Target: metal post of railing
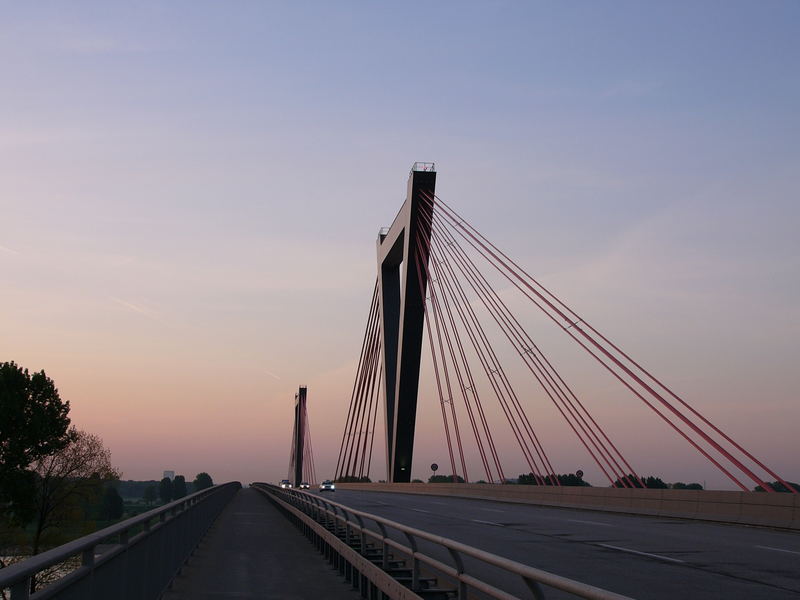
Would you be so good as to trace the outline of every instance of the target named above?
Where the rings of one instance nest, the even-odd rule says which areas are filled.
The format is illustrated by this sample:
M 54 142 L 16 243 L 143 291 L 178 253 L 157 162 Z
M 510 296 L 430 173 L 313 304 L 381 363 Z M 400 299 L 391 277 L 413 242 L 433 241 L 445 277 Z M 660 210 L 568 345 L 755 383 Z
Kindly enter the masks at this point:
M 458 576 L 458 596 L 459 600 L 467 600 L 467 586 L 461 577 L 464 573 L 464 567 L 462 559 L 459 553 L 453 548 L 448 546 L 447 548 L 450 554 L 453 559 Z
M 412 559 L 412 590 L 418 590 L 419 588 L 420 562 L 417 553 L 418 549 L 416 540 L 414 536 L 408 532 L 403 532 L 409 543 L 412 553 L 411 557 Z
M 358 515 L 354 513 L 354 517 L 358 523 L 359 531 L 360 550 L 360 554 L 366 556 L 367 545 L 366 530 L 362 518 Z
M 11 586 L 11 600 L 29 600 L 30 596 L 31 578 L 29 577 Z
M 523 577 L 523 580 L 526 584 L 536 600 L 545 600 L 545 596 L 544 592 L 538 582 L 526 577 Z
M 389 547 L 386 541 L 388 536 L 386 528 L 384 524 L 380 522 L 376 522 L 376 524 L 379 529 L 381 533 L 382 566 L 384 570 L 388 569 L 388 553 Z

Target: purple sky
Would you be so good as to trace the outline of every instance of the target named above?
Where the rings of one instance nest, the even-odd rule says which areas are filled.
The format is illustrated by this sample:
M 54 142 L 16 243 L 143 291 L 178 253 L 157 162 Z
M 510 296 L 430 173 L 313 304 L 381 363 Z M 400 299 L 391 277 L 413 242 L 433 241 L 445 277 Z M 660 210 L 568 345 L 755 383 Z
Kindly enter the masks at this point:
M 436 160 L 439 193 L 526 268 L 786 478 L 799 480 L 800 241 L 797 197 L 800 169 L 800 79 L 798 75 L 800 8 L 796 2 L 572 3 L 449 2 L 391 8 L 362 3 L 140 3 L 135 6 L 86 3 L 8 6 L 0 26 L 0 359 L 47 371 L 72 405 L 73 423 L 104 438 L 125 478 L 157 478 L 165 468 L 192 477 L 203 469 L 219 480 L 276 480 L 284 476 L 288 456 L 293 394 L 300 383 L 309 385 L 309 409 L 320 477 L 332 476 L 375 273 L 374 241 L 378 228 L 390 223 L 404 196 L 407 171 L 414 160 Z M 729 488 L 720 475 L 617 389 L 522 303 L 509 300 L 643 472 Z M 571 437 L 521 380 L 559 471 L 585 470 L 590 482 L 604 483 Z M 429 462 L 445 463 L 437 401 L 423 394 L 415 475 L 426 476 Z M 527 470 L 509 443 L 507 473 Z

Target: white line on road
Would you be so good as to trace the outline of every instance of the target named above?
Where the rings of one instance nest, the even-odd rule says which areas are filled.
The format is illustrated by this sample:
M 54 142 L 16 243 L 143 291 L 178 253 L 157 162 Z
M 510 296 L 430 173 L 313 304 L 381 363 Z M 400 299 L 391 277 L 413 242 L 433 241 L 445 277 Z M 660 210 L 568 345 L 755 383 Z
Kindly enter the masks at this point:
M 506 511 L 496 509 L 486 508 L 479 508 L 479 510 L 498 513 L 503 513 Z
M 640 555 L 658 559 L 661 560 L 678 563 L 685 563 L 685 561 L 673 558 L 639 551 L 622 547 L 615 546 L 606 544 L 595 544 L 598 546 L 638 555 Z
M 410 510 L 423 513 L 429 513 L 431 512 L 423 509 L 414 508 L 410 508 Z
M 471 521 L 477 523 L 484 524 L 501 527 L 504 527 L 504 525 L 499 523 L 488 521 L 476 519 L 471 519 Z
M 566 519 L 567 521 L 572 522 L 588 524 L 603 526 L 607 526 L 610 527 L 614 525 L 606 523 L 591 521 L 584 520 L 570 519 Z
M 800 555 L 800 552 L 796 551 L 783 549 L 779 548 L 765 546 L 757 545 L 755 547 L 763 549 L 775 551 Z

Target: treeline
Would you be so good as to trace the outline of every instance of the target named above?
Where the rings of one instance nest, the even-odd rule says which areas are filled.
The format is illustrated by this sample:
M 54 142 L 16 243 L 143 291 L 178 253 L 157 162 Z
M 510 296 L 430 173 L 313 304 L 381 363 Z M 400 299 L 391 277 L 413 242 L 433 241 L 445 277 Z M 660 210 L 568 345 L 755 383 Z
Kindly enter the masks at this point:
M 133 480 L 120 481 L 116 483 L 117 490 L 122 497 L 129 500 L 136 500 L 141 499 L 151 505 L 157 498 L 165 502 L 183 497 L 214 485 L 211 477 L 208 473 L 200 472 L 192 482 L 187 482 L 184 476 L 178 474 L 173 481 L 166 477 L 160 481 L 156 480 L 137 481 Z
M 142 497 L 148 504 L 153 502 L 156 498 L 160 499 L 162 503 L 165 503 L 182 498 L 189 494 L 214 486 L 213 481 L 208 473 L 202 472 L 195 477 L 193 482 L 187 484 L 183 475 L 176 475 L 174 479 L 165 476 L 158 484 L 157 489 L 155 484 L 144 487 Z
M 611 487 L 628 488 L 671 489 L 701 490 L 705 488 L 700 483 L 689 483 L 677 482 L 670 484 L 664 482 L 662 478 L 655 476 L 638 476 L 629 474 L 615 480 Z M 558 485 L 565 486 L 573 486 L 592 487 L 589 483 L 583 480 L 583 473 L 578 473 L 543 476 L 536 476 L 531 473 L 519 476 L 518 483 L 528 485 L 554 485 L 554 479 L 558 480 Z

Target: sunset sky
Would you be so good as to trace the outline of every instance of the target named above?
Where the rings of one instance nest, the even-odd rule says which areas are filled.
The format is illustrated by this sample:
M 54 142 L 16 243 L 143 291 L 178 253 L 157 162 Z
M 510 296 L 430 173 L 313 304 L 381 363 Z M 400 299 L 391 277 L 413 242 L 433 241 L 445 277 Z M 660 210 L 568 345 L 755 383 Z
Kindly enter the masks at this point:
M 404 197 L 409 167 L 415 161 L 436 161 L 438 194 L 532 273 L 785 478 L 800 481 L 800 234 L 800 76 L 800 4 L 793 2 L 453 2 L 388 4 L 359 2 L 192 2 L 159 3 L 7 3 L 0 12 L 0 356 L 48 374 L 71 405 L 72 423 L 103 438 L 125 479 L 158 479 L 166 468 L 188 476 L 207 470 L 216 480 L 273 481 L 286 477 L 294 392 L 305 384 L 319 477 L 332 477 L 375 277 L 375 239 L 379 228 L 390 224 Z M 509 301 L 642 472 L 729 489 L 731 484 L 655 420 L 509 291 Z M 529 381 L 519 378 L 560 473 L 582 468 L 593 483 L 605 483 Z M 440 420 L 428 373 L 423 375 L 414 476 L 427 477 L 430 462 L 446 463 Z M 508 440 L 503 441 L 508 475 L 528 471 Z M 382 460 L 372 478 L 384 477 Z

